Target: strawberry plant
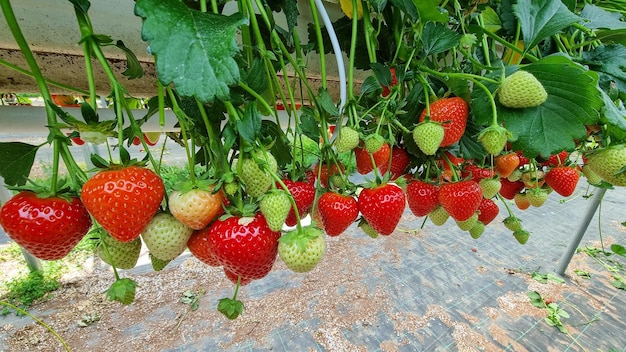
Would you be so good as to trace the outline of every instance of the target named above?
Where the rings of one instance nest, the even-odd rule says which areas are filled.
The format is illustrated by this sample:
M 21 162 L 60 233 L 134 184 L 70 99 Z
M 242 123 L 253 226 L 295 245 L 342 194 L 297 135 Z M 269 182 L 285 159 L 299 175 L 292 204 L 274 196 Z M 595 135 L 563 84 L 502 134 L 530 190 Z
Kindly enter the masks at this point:
M 126 80 L 140 77 L 144 72 L 135 54 L 120 41 L 99 33 L 90 20 L 90 1 L 70 0 L 66 3 L 77 19 L 88 86 L 73 88 L 84 95 L 75 113 L 60 109 L 7 0 L 0 0 L 5 20 L 32 73 L 46 106 L 47 142 L 54 147 L 50 181 L 44 190 L 29 185 L 29 174 L 40 146 L 17 141 L 0 144 L 0 174 L 7 185 L 20 192 L 0 210 L 0 223 L 14 240 L 41 258 L 59 259 L 66 251 L 41 250 L 30 244 L 37 233 L 17 230 L 14 204 L 28 193 L 32 203 L 62 199 L 85 208 L 65 220 L 81 228 L 59 227 L 57 234 L 43 233 L 53 245 L 70 248 L 87 230 L 92 218 L 100 240 L 96 254 L 114 267 L 129 268 L 136 262 L 137 238 L 143 237 L 157 271 L 187 248 L 205 264 L 223 267 L 225 276 L 236 283 L 234 298 L 221 300 L 218 308 L 232 319 L 241 314 L 244 304 L 236 299 L 239 287 L 265 276 L 272 270 L 279 247 L 301 272 L 323 259 L 322 235 L 337 236 L 355 223 L 371 237 L 392 235 L 407 207 L 414 216 L 429 218 L 434 225 L 441 226 L 451 217 L 474 238 L 487 234 L 501 206 L 506 210 L 505 226 L 512 232 L 509 240 L 524 244 L 532 238 L 515 211 L 540 206 L 550 197 L 572 197 L 582 174 L 590 184 L 608 188 L 626 185 L 626 113 L 624 108 L 626 52 L 622 36 L 624 4 L 606 1 L 449 1 L 433 2 L 341 1 L 342 16 L 332 22 L 323 22 L 316 16 L 304 24 L 300 5 L 315 14 L 335 5 L 261 0 L 222 1 L 136 0 L 134 8 L 144 41 L 154 59 L 157 78 L 152 96 L 140 101 L 147 106 L 145 117 L 134 116 L 136 100 L 125 87 Z M 184 150 L 188 163 L 180 181 L 165 175 L 166 166 L 149 149 L 162 134 L 142 127 L 149 119 L 159 119 L 160 125 L 174 131 L 166 135 Z M 106 147 L 106 157 L 94 154 L 95 175 L 80 167 L 68 149 L 77 140 Z M 109 292 L 109 298 L 130 304 L 137 284 L 115 272 L 116 281 Z M 96 104 L 101 84 L 110 87 L 109 101 L 116 117 L 103 120 Z M 126 69 L 119 75 L 105 57 L 103 47 L 117 48 L 126 56 Z M 146 151 L 145 161 L 131 160 L 126 148 L 138 144 Z M 106 82 L 95 82 L 93 64 L 105 72 Z M 333 89 L 331 64 L 339 71 L 339 89 Z M 69 170 L 66 182 L 59 180 L 60 165 Z M 306 215 L 314 218 L 311 227 L 301 225 Z M 315 73 L 306 65 L 313 60 L 320 63 Z M 57 238 L 71 234 L 73 240 L 62 244 Z M 245 245 L 232 238 L 245 235 L 249 241 Z M 165 120 L 165 110 L 172 112 L 176 121 Z M 337 63 L 326 62 L 332 50 Z M 283 235 L 284 225 L 296 228 Z M 231 243 L 241 251 L 229 251 Z

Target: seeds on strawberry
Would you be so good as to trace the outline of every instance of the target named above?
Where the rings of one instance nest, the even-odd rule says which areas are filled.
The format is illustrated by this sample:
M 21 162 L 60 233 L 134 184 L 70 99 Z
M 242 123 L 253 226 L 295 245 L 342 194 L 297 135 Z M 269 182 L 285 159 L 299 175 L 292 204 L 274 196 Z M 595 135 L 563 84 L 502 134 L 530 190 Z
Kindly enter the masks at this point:
M 393 181 L 404 175 L 406 170 L 410 163 L 410 158 L 407 150 L 402 147 L 394 146 L 391 151 L 390 164 L 389 163 L 381 165 L 379 168 L 381 175 L 385 175 L 388 170 L 391 174 L 389 180 Z
M 459 141 L 465 131 L 469 112 L 467 103 L 461 97 L 453 97 L 449 98 L 444 98 L 437 100 L 430 104 L 430 121 L 441 123 L 444 130 L 444 138 L 439 147 L 444 147 L 449 146 Z M 425 108 L 419 118 L 420 123 L 425 120 L 426 110 Z
M 384 138 L 380 135 L 375 133 L 367 136 L 364 141 L 364 146 L 368 153 L 375 153 L 382 147 L 384 143 Z
M 522 230 L 522 226 L 521 221 L 520 219 L 516 217 L 511 215 L 503 220 L 503 222 L 506 228 L 514 232 L 517 231 Z
M 523 210 L 529 209 L 530 205 L 531 205 L 526 192 L 522 193 L 516 193 L 514 197 L 514 201 L 518 209 Z
M 299 215 L 302 220 L 307 214 L 315 199 L 315 187 L 306 181 L 293 181 L 289 179 L 284 179 L 283 182 L 291 195 L 293 197 L 298 210 Z M 290 210 L 285 222 L 286 226 L 294 226 L 297 224 L 297 220 L 293 206 Z
M 213 185 L 206 189 L 195 188 L 181 191 L 176 190 L 171 192 L 168 204 L 171 214 L 184 224 L 195 230 L 199 230 L 205 227 L 212 221 L 223 213 L 223 203 L 225 198 L 221 190 L 216 192 L 213 191 Z
M 395 229 L 399 222 L 406 205 L 406 201 L 404 193 L 400 187 L 392 184 L 386 184 L 373 188 L 364 188 L 359 195 L 358 200 L 359 211 L 371 226 L 381 235 L 390 235 Z
M 588 155 L 587 164 L 589 169 L 599 176 L 607 182 L 615 186 L 626 186 L 626 172 L 624 172 L 626 165 L 626 145 L 616 145 L 598 150 Z
M 548 197 L 548 194 L 546 190 L 542 188 L 536 188 L 532 189 L 529 189 L 526 193 L 529 204 L 534 207 L 539 207 L 543 205 L 546 201 Z
M 473 239 L 477 239 L 484 233 L 485 229 L 485 225 L 481 222 L 476 222 L 474 226 L 469 230 L 470 235 Z
M 499 208 L 495 202 L 491 199 L 483 198 L 479 206 L 478 213 L 479 211 L 478 221 L 482 222 L 485 226 L 492 222 L 499 213 Z
M 349 126 L 342 126 L 334 143 L 335 146 L 338 153 L 344 153 L 350 151 L 359 145 L 359 133 L 353 128 Z
M 450 216 L 447 212 L 442 206 L 438 205 L 437 207 L 428 214 L 428 218 L 432 221 L 433 224 L 437 226 L 441 226 L 446 223 Z
M 432 184 L 419 180 L 415 180 L 408 184 L 406 191 L 408 205 L 411 211 L 415 216 L 422 217 L 427 215 L 435 209 L 439 203 L 437 197 L 438 187 Z
M 438 197 L 439 203 L 451 217 L 458 221 L 462 221 L 467 220 L 475 214 L 483 198 L 482 191 L 478 183 L 472 180 L 459 181 L 461 182 L 448 183 L 441 186 L 438 193 Z
M 579 180 L 580 176 L 578 170 L 572 167 L 562 166 L 558 166 L 549 170 L 544 177 L 547 184 L 557 193 L 562 196 L 567 197 L 573 194 L 575 190 Z
M 529 238 L 530 234 L 530 233 L 524 230 L 518 230 L 513 233 L 513 235 L 517 241 L 521 244 L 526 244 Z
M 463 231 L 469 231 L 478 221 L 478 213 L 474 213 L 469 219 L 462 221 L 455 220 L 456 223 L 459 228 Z
M 369 173 L 374 170 L 374 167 L 378 168 L 387 163 L 391 155 L 391 149 L 389 145 L 385 143 L 379 150 L 374 153 L 368 153 L 364 146 L 362 147 L 360 146 L 354 149 L 356 161 L 357 172 L 360 174 L 365 175 Z M 373 159 L 374 164 L 371 163 Z
M 501 155 L 494 158 L 494 167 L 495 171 L 499 174 L 501 178 L 505 178 L 509 177 L 514 170 L 516 170 L 519 165 L 519 158 L 516 152 L 511 152 Z
M 96 247 L 95 251 L 99 258 L 104 262 L 119 269 L 127 270 L 135 267 L 139 258 L 142 245 L 141 239 L 139 237 L 132 241 L 124 243 L 116 240 L 109 234 L 102 230 L 100 230 L 100 242 Z
M 426 121 L 418 124 L 413 131 L 413 139 L 422 152 L 427 155 L 435 155 L 441 144 L 444 138 L 444 129 L 441 124 L 430 121 Z
M 238 167 L 241 171 L 239 176 L 243 182 L 247 194 L 253 197 L 259 197 L 269 189 L 273 181 L 271 173 L 276 173 L 277 169 L 277 163 L 273 155 L 267 151 L 259 150 L 255 150 L 249 156 L 245 156 L 238 161 Z
M 500 191 L 501 187 L 501 182 L 498 176 L 495 178 L 486 178 L 479 181 L 479 185 L 481 188 L 483 193 L 483 197 L 487 199 L 491 199 L 492 198 Z
M 526 71 L 519 70 L 505 78 L 497 93 L 499 101 L 502 105 L 512 108 L 528 108 L 540 105 L 547 100 L 548 95 L 544 87 L 534 75 Z
M 179 221 L 169 213 L 162 212 L 155 215 L 141 233 L 141 237 L 152 255 L 157 258 L 163 261 L 171 261 L 180 255 L 187 247 L 187 243 L 194 230 Z
M 322 194 L 318 201 L 318 210 L 321 217 L 324 230 L 328 236 L 337 236 L 344 232 L 357 218 L 359 211 L 357 201 L 351 196 L 332 192 L 329 192 Z
M 286 220 L 292 206 L 289 196 L 284 190 L 277 189 L 264 194 L 259 202 L 259 208 L 265 217 L 269 226 L 272 231 L 280 231 Z
M 496 155 L 500 154 L 506 145 L 510 133 L 507 129 L 503 127 L 498 125 L 494 125 L 486 128 L 479 134 L 478 139 L 488 153 L 492 155 Z

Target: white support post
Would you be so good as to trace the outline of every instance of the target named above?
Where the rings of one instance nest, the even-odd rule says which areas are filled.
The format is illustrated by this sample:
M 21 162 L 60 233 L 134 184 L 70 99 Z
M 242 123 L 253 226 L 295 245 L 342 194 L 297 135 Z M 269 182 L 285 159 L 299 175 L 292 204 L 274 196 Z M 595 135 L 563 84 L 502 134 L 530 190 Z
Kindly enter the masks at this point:
M 571 240 L 565 252 L 562 256 L 559 264 L 557 268 L 556 273 L 563 276 L 576 250 L 579 246 L 582 239 L 590 223 L 598 208 L 603 197 L 606 192 L 607 188 L 601 188 L 596 191 L 592 198 L 586 213 L 583 218 L 582 218 L 577 231 Z

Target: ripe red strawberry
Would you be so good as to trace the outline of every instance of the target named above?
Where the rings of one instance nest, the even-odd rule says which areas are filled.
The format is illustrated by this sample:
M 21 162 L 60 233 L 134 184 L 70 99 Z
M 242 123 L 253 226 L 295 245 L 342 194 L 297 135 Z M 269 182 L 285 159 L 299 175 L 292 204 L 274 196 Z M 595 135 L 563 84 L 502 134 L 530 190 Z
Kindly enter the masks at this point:
M 579 180 L 580 176 L 579 172 L 575 168 L 563 166 L 559 166 L 553 168 L 548 171 L 544 177 L 544 179 L 549 186 L 556 192 L 562 196 L 567 197 L 573 194 L 575 190 Z
M 461 97 L 453 97 L 451 98 L 442 98 L 430 104 L 430 121 L 440 122 L 444 128 L 444 138 L 440 145 L 442 148 L 458 142 L 465 131 L 468 115 L 468 105 Z M 426 113 L 426 108 L 422 113 L 419 120 L 420 122 L 424 121 Z
M 231 271 L 224 267 L 223 270 L 225 275 L 228 280 L 235 284 L 239 283 L 240 286 L 244 286 L 248 284 L 254 280 L 252 279 L 238 276 Z
M 409 153 L 403 147 L 394 146 L 391 153 L 390 168 L 388 163 L 384 164 L 379 167 L 380 172 L 383 176 L 389 170 L 391 174 L 390 176 L 390 180 L 393 181 L 402 176 L 405 172 L 410 163 Z
M 418 217 L 422 217 L 427 215 L 435 209 L 439 204 L 437 195 L 438 191 L 438 187 L 436 185 L 419 180 L 415 180 L 407 185 L 406 192 L 408 205 L 413 214 Z
M 374 168 L 370 155 L 364 146 L 360 146 L 356 148 L 354 150 L 356 160 L 357 173 L 364 175 L 370 173 Z M 389 145 L 385 143 L 379 150 L 371 154 L 373 158 L 375 164 L 377 168 L 380 167 L 388 162 L 391 155 L 391 149 Z
M 511 152 L 506 154 L 500 155 L 494 158 L 494 167 L 495 171 L 499 174 L 501 178 L 505 178 L 509 176 L 516 170 L 520 163 L 519 156 L 515 152 Z
M 357 218 L 359 213 L 358 205 L 354 197 L 333 192 L 329 192 L 322 194 L 318 201 L 318 210 L 322 220 L 323 227 L 327 235 L 332 236 L 337 236 L 344 232 Z
M 280 232 L 273 231 L 269 228 L 265 219 L 261 213 L 257 213 L 254 217 L 246 217 L 234 216 L 224 219 L 217 219 L 209 228 L 209 249 L 215 256 L 220 264 L 227 270 L 238 276 L 251 279 L 259 279 L 267 275 L 271 270 L 276 259 Z
M 214 192 L 214 186 L 206 186 L 206 188 L 185 188 L 171 192 L 168 203 L 171 214 L 184 224 L 195 230 L 201 229 L 205 227 L 216 218 L 224 213 L 223 204 L 225 197 L 221 190 Z
M 369 224 L 381 235 L 390 235 L 395 229 L 400 220 L 406 205 L 406 200 L 405 195 L 401 188 L 392 184 L 386 184 L 373 188 L 364 188 L 359 195 L 358 200 L 359 209 L 362 215 Z
M 556 167 L 561 165 L 565 165 L 568 160 L 569 156 L 568 152 L 564 150 L 559 153 L 551 155 L 548 158 L 545 162 L 544 165 L 551 167 Z
M 214 253 L 210 250 L 209 235 L 209 231 L 210 227 L 205 227 L 204 229 L 194 232 L 191 236 L 187 242 L 187 246 L 190 252 L 198 259 L 207 265 L 216 267 L 221 265 L 220 264 Z
M 8 236 L 34 256 L 44 260 L 57 260 L 66 256 L 84 236 L 93 224 L 86 209 L 78 198 L 72 198 L 68 200 L 55 196 L 40 199 L 36 193 L 29 191 L 21 191 L 4 204 L 0 210 L 0 224 L 4 229 Z
M 478 221 L 482 222 L 485 225 L 487 225 L 494 220 L 499 213 L 499 208 L 493 200 L 489 199 L 483 198 L 479 206 L 478 211 L 479 212 Z
M 505 199 L 513 200 L 516 194 L 523 190 L 524 186 L 523 182 L 519 181 L 512 182 L 505 178 L 500 178 L 501 187 L 499 192 Z
M 159 176 L 151 170 L 136 166 L 100 171 L 85 183 L 82 188 L 81 198 L 86 208 L 100 225 L 112 236 L 120 242 L 129 242 L 137 238 L 141 232 L 158 210 L 161 204 L 165 191 L 163 182 Z
M 472 180 L 463 180 L 465 181 L 443 184 L 440 188 L 438 194 L 438 199 L 440 204 L 453 219 L 459 221 L 464 221 L 468 219 L 477 211 L 481 201 L 483 199 L 482 190 L 476 181 Z
M 282 181 L 287 187 L 294 199 L 301 219 L 306 216 L 315 199 L 315 188 L 310 183 L 303 181 L 293 181 L 289 179 L 286 179 Z M 297 220 L 294 209 L 292 207 L 284 223 L 288 226 L 294 226 L 297 224 Z
M 487 179 L 492 178 L 495 174 L 494 170 L 484 167 L 479 166 L 474 164 L 469 163 L 464 166 L 462 173 L 463 178 L 469 177 L 477 182 L 481 181 L 483 179 Z

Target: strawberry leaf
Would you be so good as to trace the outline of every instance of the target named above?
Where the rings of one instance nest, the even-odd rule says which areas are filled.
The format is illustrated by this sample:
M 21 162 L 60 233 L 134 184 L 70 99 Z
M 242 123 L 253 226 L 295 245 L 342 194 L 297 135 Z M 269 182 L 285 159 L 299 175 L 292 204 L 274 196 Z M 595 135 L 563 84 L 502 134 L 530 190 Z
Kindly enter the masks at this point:
M 217 309 L 230 320 L 234 320 L 243 312 L 244 308 L 243 302 L 239 300 L 228 298 L 223 298 L 219 300 Z
M 524 70 L 530 72 L 542 83 L 548 94 L 546 102 L 534 108 L 518 109 L 507 108 L 499 105 L 499 118 L 504 122 L 504 126 L 512 133 L 515 140 L 512 144 L 513 150 L 524 150 L 526 157 L 535 157 L 539 155 L 546 157 L 564 150 L 573 150 L 575 146 L 575 141 L 586 138 L 586 125 L 595 124 L 599 119 L 599 111 L 604 103 L 597 85 L 597 75 L 563 56 L 551 56 L 525 67 Z
M 448 26 L 443 24 L 436 24 L 429 22 L 424 27 L 422 34 L 421 39 L 426 56 L 443 52 L 457 46 L 459 43 L 461 36 L 460 34 L 448 28 Z
M 20 142 L 8 142 L 4 143 L 0 143 L 0 176 L 4 178 L 4 182 L 10 186 L 21 186 L 25 184 L 33 164 L 37 152 L 40 147 Z
M 188 8 L 184 3 L 177 0 L 138 0 L 135 6 L 135 14 L 143 18 L 142 38 L 150 43 L 150 51 L 155 55 L 158 75 L 162 85 L 174 84 L 179 94 L 186 97 L 196 97 L 203 102 L 212 102 L 215 97 L 227 99 L 229 95 L 229 86 L 239 82 L 239 68 L 233 56 L 237 51 L 235 37 L 238 27 L 246 23 L 246 19 L 239 13 L 228 16 L 202 12 Z
M 107 291 L 106 294 L 110 301 L 117 301 L 125 305 L 129 305 L 134 301 L 136 290 L 137 282 L 129 278 L 125 278 L 123 279 L 119 279 L 114 282 Z
M 518 0 L 517 4 L 513 6 L 513 11 L 518 18 L 521 26 L 521 29 L 527 50 L 533 48 L 543 40 L 559 32 L 564 28 L 582 20 L 582 19 L 573 13 L 560 1 L 526 0 Z

